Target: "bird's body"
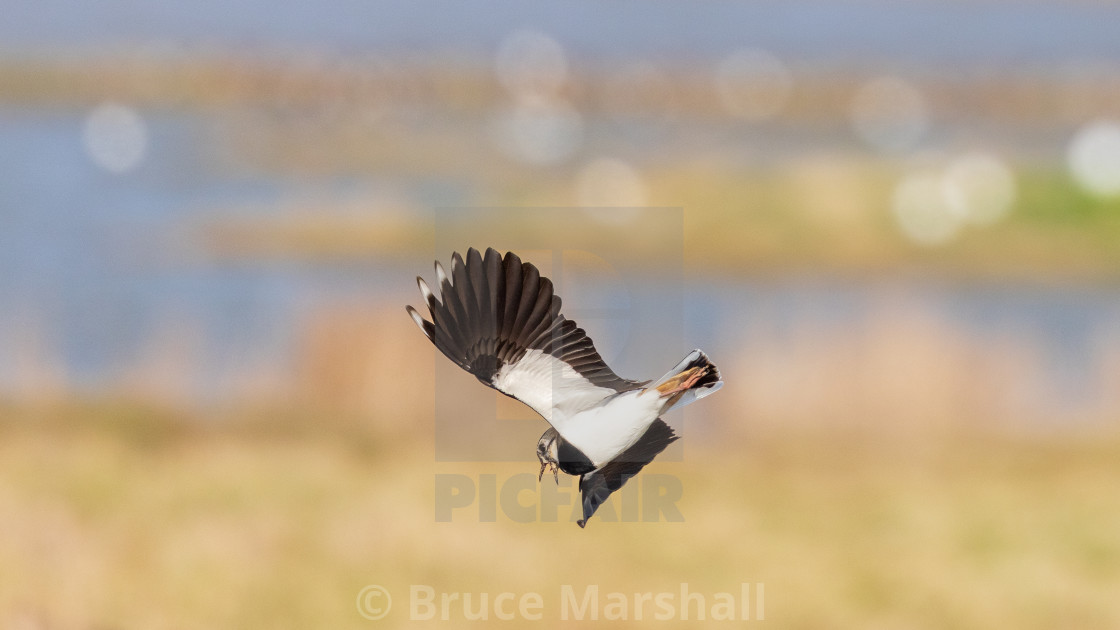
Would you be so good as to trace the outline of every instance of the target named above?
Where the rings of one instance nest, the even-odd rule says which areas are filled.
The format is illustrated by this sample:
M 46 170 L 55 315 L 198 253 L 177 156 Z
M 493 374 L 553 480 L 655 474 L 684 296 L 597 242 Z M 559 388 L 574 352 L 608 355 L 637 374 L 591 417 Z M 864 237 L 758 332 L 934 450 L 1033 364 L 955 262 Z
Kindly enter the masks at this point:
M 670 409 L 706 396 L 722 387 L 718 369 L 697 349 L 657 382 L 641 382 L 620 378 L 604 363 L 584 331 L 560 314 L 560 298 L 554 295 L 551 282 L 510 252 L 503 257 L 489 248 L 484 257 L 472 248 L 465 261 L 454 253 L 450 277 L 436 261 L 436 274 L 442 301 L 438 300 L 421 277 L 416 279 L 433 319 L 429 323 L 410 306 L 406 309 L 425 335 L 449 358 L 485 384 L 519 400 L 536 410 L 551 426 L 540 439 L 537 450 L 542 475 L 546 467 L 579 476 L 585 517 L 579 521 L 581 528 L 602 502 L 678 437 L 659 417 Z
M 596 468 L 603 466 L 638 441 L 652 422 L 660 417 L 663 400 L 648 390 L 643 389 L 611 395 L 600 404 L 554 424 L 563 428 L 557 430 L 566 440 L 586 456 Z

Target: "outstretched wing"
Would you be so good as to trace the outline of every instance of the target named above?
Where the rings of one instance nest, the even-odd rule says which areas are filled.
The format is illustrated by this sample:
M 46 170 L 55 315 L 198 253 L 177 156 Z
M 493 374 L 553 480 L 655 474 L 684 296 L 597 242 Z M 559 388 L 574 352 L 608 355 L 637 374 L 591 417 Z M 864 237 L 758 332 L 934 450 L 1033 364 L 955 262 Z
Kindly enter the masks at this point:
M 581 476 L 579 486 L 582 496 L 583 518 L 577 522 L 581 528 L 585 526 L 588 520 L 608 497 L 623 486 L 628 479 L 636 474 L 674 441 L 678 439 L 672 428 L 659 418 L 654 421 L 638 441 L 599 469 Z
M 621 378 L 606 365 L 583 330 L 560 314 L 561 299 L 554 294 L 552 282 L 541 275 L 533 264 L 523 263 L 512 251 L 503 257 L 494 249 L 487 249 L 484 257 L 472 247 L 464 260 L 458 253 L 453 253 L 450 277 L 437 260 L 434 267 L 441 296 L 436 297 L 422 278 L 416 279 L 432 318 L 428 322 L 411 305 L 405 308 L 424 333 L 443 354 L 483 383 L 527 404 L 552 424 L 556 408 L 569 417 L 577 411 L 591 407 L 608 396 L 638 388 L 646 384 Z

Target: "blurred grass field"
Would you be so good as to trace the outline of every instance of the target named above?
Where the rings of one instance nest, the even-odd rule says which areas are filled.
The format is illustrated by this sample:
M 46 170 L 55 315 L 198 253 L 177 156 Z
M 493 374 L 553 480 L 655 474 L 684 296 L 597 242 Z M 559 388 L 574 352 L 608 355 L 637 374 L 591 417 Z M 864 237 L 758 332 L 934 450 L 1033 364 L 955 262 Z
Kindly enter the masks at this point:
M 433 474 L 534 473 L 537 464 L 435 464 L 424 431 L 387 432 L 372 423 L 344 426 L 322 416 L 247 414 L 257 420 L 205 425 L 159 409 L 92 401 L 4 413 L 0 436 L 0 624 L 9 628 L 370 628 L 354 607 L 358 591 L 367 584 L 382 584 L 394 594 L 395 610 L 380 626 L 404 627 L 408 584 L 429 584 L 439 592 L 540 592 L 546 601 L 544 627 L 558 627 L 559 585 L 598 584 L 603 591 L 675 592 L 684 581 L 693 592 L 736 591 L 740 582 L 765 582 L 766 625 L 788 628 L 990 628 L 1113 628 L 1120 624 L 1120 511 L 1114 488 L 1120 473 L 1120 441 L 1090 435 L 1050 439 L 1010 438 L 980 431 L 938 434 L 771 430 L 716 445 L 688 444 L 684 461 L 653 464 L 646 472 L 679 476 L 684 488 L 681 523 L 615 523 L 596 518 L 585 531 L 568 522 L 545 523 L 481 522 L 468 508 L 446 524 L 433 520 Z M 399 419 L 425 426 L 422 416 Z
M 653 463 L 642 475 L 668 475 L 680 481 L 682 522 L 615 522 L 605 507 L 583 530 L 568 520 L 569 506 L 561 504 L 556 522 L 545 516 L 520 524 L 498 509 L 496 522 L 483 522 L 476 501 L 438 522 L 435 476 L 495 477 L 497 483 L 538 469 L 528 442 L 521 463 L 438 462 L 433 446 L 434 353 L 399 312 L 326 309 L 307 332 L 299 371 L 284 400 L 267 395 L 251 405 L 188 410 L 153 389 L 107 397 L 10 402 L 0 410 L 0 514 L 0 625 L 15 628 L 405 627 L 409 586 L 424 583 L 441 592 L 543 594 L 543 627 L 560 627 L 560 585 L 598 585 L 603 592 L 702 592 L 735 592 L 740 582 L 765 583 L 765 620 L 749 623 L 787 628 L 985 628 L 1000 624 L 1026 628 L 1114 628 L 1120 621 L 1120 507 L 1114 495 L 1120 472 L 1120 441 L 1108 420 L 1063 426 L 1043 422 L 1028 431 L 991 378 L 1009 371 L 1002 359 L 1031 374 L 1031 354 L 977 363 L 985 348 L 963 342 L 917 313 L 893 312 L 840 340 L 826 329 L 735 351 L 719 347 L 728 386 L 686 416 L 682 456 Z M 367 584 L 381 584 L 394 595 L 390 617 L 374 622 L 360 616 L 355 598 Z M 460 409 L 464 422 L 491 411 L 471 399 Z M 459 608 L 451 607 L 452 626 L 466 624 Z M 633 620 L 601 623 L 618 628 L 645 625 Z M 469 375 L 455 373 L 473 391 L 481 391 Z M 988 380 L 968 378 L 969 369 L 989 374 Z M 695 622 L 668 621 L 666 627 L 685 627 Z M 530 492 L 520 501 L 541 504 Z

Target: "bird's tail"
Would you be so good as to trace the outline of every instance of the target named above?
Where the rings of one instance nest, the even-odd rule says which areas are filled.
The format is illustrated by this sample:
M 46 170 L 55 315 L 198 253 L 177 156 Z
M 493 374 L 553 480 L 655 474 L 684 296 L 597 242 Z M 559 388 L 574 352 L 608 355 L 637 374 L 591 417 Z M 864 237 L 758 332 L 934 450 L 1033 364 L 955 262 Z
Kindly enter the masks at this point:
M 647 387 L 647 391 L 656 390 L 662 398 L 666 399 L 662 412 L 688 404 L 716 392 L 724 385 L 718 369 L 701 350 L 695 349 L 675 367 L 659 380 Z

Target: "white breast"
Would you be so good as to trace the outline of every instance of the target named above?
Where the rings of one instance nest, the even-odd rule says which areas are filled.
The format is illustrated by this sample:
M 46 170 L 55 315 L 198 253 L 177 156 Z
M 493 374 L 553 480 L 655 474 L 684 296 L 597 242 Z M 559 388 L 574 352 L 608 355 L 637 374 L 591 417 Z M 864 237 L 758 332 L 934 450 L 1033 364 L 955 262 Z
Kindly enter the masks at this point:
M 637 441 L 660 414 L 662 401 L 656 391 L 636 390 L 610 397 L 599 406 L 585 410 L 554 424 L 564 439 L 578 448 L 598 467 L 610 461 Z

